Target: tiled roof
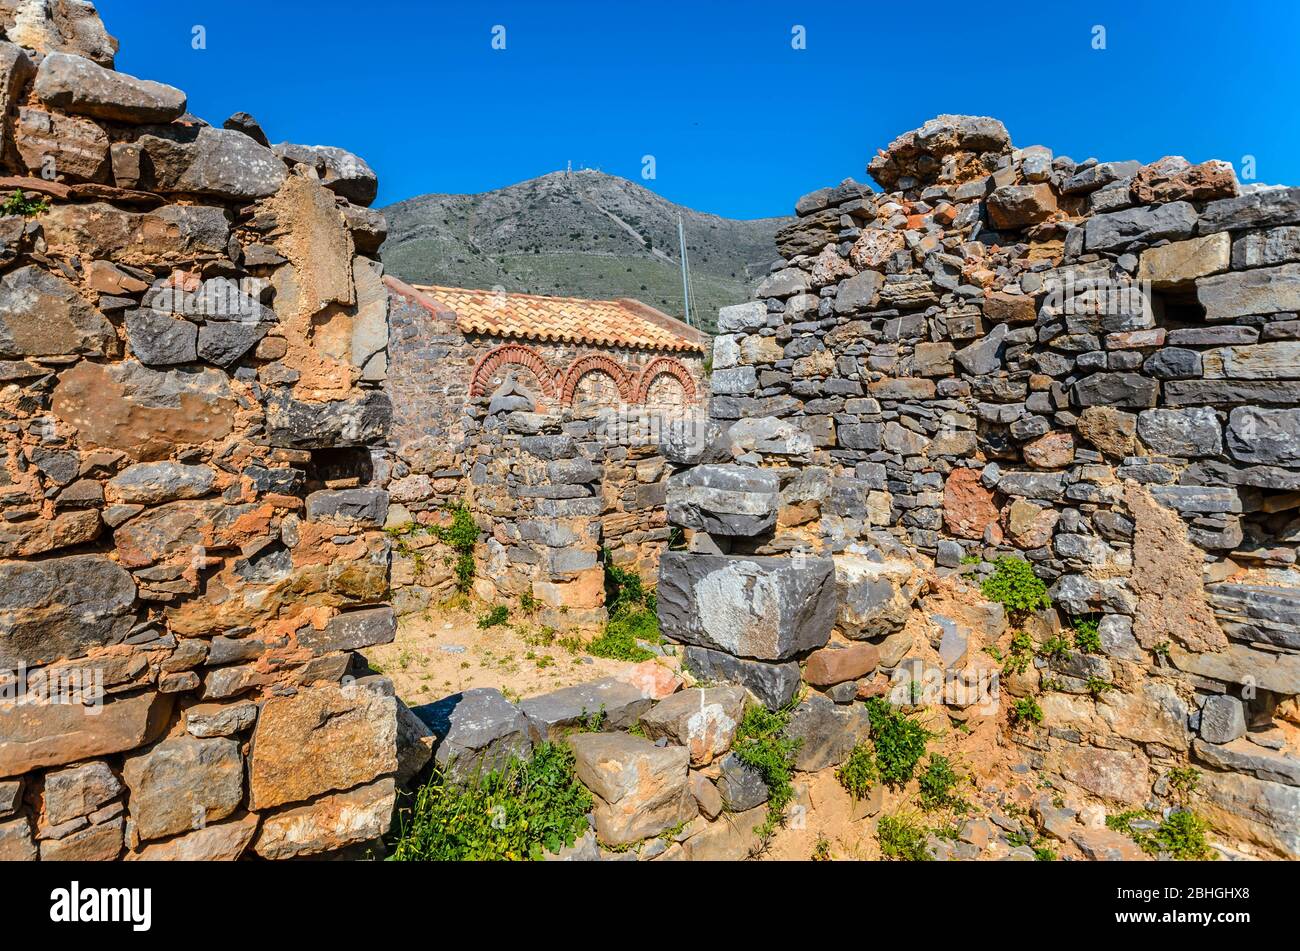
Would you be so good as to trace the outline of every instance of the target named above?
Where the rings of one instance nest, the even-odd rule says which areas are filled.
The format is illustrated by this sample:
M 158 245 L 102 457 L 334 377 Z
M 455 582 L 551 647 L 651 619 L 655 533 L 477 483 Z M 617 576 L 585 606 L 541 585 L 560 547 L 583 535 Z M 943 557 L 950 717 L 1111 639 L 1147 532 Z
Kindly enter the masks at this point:
M 682 322 L 638 301 L 626 298 L 606 301 L 424 285 L 412 285 L 419 291 L 456 314 L 458 328 L 465 333 L 556 342 L 592 344 L 660 351 L 687 351 L 706 352 L 708 337 Z

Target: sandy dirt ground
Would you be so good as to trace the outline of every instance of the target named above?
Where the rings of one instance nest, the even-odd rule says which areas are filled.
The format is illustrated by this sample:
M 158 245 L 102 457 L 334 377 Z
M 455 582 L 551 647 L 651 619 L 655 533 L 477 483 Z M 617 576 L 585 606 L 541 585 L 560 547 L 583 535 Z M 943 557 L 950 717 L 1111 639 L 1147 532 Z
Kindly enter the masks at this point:
M 515 617 L 505 624 L 482 629 L 477 624 L 485 608 L 441 607 L 401 618 L 395 642 L 363 651 L 372 668 L 393 680 L 397 695 L 409 706 L 426 704 L 473 687 L 495 687 L 513 701 L 612 675 L 632 665 L 622 662 L 590 657 L 558 634 L 549 644 L 541 626 Z

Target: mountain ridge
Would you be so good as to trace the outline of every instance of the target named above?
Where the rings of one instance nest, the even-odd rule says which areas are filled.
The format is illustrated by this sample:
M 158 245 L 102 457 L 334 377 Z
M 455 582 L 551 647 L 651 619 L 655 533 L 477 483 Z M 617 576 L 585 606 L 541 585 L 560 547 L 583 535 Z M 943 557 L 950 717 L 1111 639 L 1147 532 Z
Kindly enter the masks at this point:
M 734 220 L 680 206 L 632 181 L 592 170 L 554 172 L 500 189 L 470 194 L 426 194 L 385 207 L 390 233 L 380 253 L 389 272 L 407 282 L 606 299 L 632 297 L 678 318 L 684 317 L 676 216 L 682 215 L 691 270 L 693 324 L 712 331 L 718 307 L 749 300 L 754 285 L 778 256 L 773 236 L 790 218 Z

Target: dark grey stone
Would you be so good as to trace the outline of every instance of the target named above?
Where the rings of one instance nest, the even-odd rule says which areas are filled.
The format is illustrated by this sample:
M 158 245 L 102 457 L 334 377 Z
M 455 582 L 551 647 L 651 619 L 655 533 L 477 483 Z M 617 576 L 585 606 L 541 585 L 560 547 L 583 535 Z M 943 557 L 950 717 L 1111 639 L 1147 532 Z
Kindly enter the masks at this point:
M 1282 586 L 1222 583 L 1210 586 L 1208 590 L 1210 602 L 1222 627 L 1229 636 L 1242 640 L 1267 643 L 1294 650 L 1300 650 L 1300 588 Z
M 1139 207 L 1091 217 L 1084 226 L 1086 248 L 1091 251 L 1120 249 L 1137 243 L 1149 244 L 1162 239 L 1176 240 L 1190 236 L 1197 222 L 1197 214 L 1191 203 L 1180 201 L 1160 205 Z
M 734 813 L 743 812 L 756 807 L 767 801 L 770 796 L 770 792 L 760 773 L 755 769 L 745 764 L 733 753 L 729 753 L 719 763 L 720 774 L 715 783 L 727 809 Z
M 1255 407 L 1240 407 L 1231 412 L 1227 429 L 1227 446 L 1232 457 L 1242 462 L 1293 466 L 1300 463 L 1300 409 L 1270 409 Z
M 723 652 L 695 646 L 687 646 L 684 653 L 684 666 L 700 679 L 734 683 L 746 688 L 770 710 L 777 710 L 790 702 L 797 692 L 800 681 L 800 668 L 797 661 L 774 663 L 743 659 Z
M 1175 347 L 1164 347 L 1145 360 L 1143 371 L 1161 380 L 1192 379 L 1200 377 L 1203 371 L 1203 358 L 1199 352 Z
M 386 519 L 389 495 L 386 490 L 375 488 L 357 488 L 340 490 L 322 490 L 309 494 L 306 501 L 306 512 L 308 520 L 325 520 L 348 523 L 358 523 L 381 527 Z
M 1217 456 L 1223 451 L 1222 429 L 1216 412 L 1211 407 L 1196 407 L 1188 409 L 1151 409 L 1138 414 L 1137 429 L 1140 440 L 1155 453 L 1177 457 L 1194 457 Z
M 1238 698 L 1224 694 L 1215 694 L 1207 697 L 1201 709 L 1199 728 L 1200 735 L 1206 742 L 1218 744 L 1228 743 L 1245 735 L 1247 727 L 1243 703 Z
M 775 526 L 779 501 L 779 481 L 773 470 L 737 465 L 701 465 L 670 477 L 667 488 L 667 515 L 670 523 L 715 535 L 734 537 L 752 537 L 771 530 Z
M 74 555 L 31 562 L 0 562 L 0 671 L 84 656 L 89 649 L 121 643 L 135 622 L 136 585 L 128 571 L 102 555 Z
M 198 327 L 188 320 L 159 313 L 150 308 L 140 308 L 127 312 L 125 319 L 128 343 L 132 352 L 141 363 L 150 366 L 164 366 L 192 362 L 197 359 L 197 347 Z
M 1096 373 L 1075 383 L 1072 393 L 1074 404 L 1083 407 L 1096 406 L 1133 407 L 1154 407 L 1158 403 L 1160 388 L 1157 382 L 1135 373 Z
M 842 707 L 827 697 L 813 693 L 800 703 L 792 714 L 784 735 L 788 738 L 800 740 L 800 745 L 795 754 L 795 769 L 811 772 L 839 765 L 846 760 L 856 745 L 870 737 L 870 722 L 865 705 Z
M 1203 234 L 1227 230 L 1234 231 L 1290 224 L 1300 220 L 1300 188 L 1272 189 L 1212 202 L 1206 205 L 1198 224 L 1198 233 Z
M 558 690 L 524 700 L 518 705 L 527 720 L 530 739 L 536 744 L 556 741 L 572 730 L 599 722 L 602 731 L 625 730 L 636 724 L 641 715 L 651 707 L 652 701 L 642 695 L 641 691 L 627 683 L 611 677 Z
M 434 703 L 412 708 L 412 712 L 433 731 L 435 738 L 435 761 L 449 779 L 458 782 L 470 780 L 480 774 L 507 766 L 512 757 L 526 758 L 531 750 L 527 721 L 523 713 L 494 688 L 475 688 L 443 699 Z
M 357 650 L 367 647 L 391 643 L 395 637 L 397 628 L 396 618 L 391 607 L 382 606 L 341 613 L 330 619 L 323 630 L 317 631 L 308 624 L 299 630 L 298 637 L 300 643 L 318 655 L 334 651 Z
M 837 611 L 833 561 L 829 558 L 734 557 L 669 551 L 661 557 L 658 596 L 658 612 L 661 630 L 668 636 L 690 644 L 725 651 L 738 656 L 770 661 L 784 660 L 827 643 Z

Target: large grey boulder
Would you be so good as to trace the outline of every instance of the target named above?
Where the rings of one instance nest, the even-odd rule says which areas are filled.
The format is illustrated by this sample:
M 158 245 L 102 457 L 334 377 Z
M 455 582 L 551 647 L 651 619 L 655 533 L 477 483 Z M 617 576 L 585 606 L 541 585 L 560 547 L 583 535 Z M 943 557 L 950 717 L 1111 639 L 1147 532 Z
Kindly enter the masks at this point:
M 168 123 L 182 115 L 186 108 L 186 95 L 180 90 L 161 83 L 140 79 L 102 67 L 88 59 L 67 53 L 56 52 L 46 56 L 37 71 L 35 90 L 38 97 L 45 104 L 69 113 L 133 124 Z
M 1196 280 L 1197 301 L 1204 307 L 1207 320 L 1218 321 L 1235 320 L 1243 316 L 1300 310 L 1300 264 L 1286 264 L 1275 267 L 1255 269 L 1206 277 Z
M 828 558 L 733 557 L 668 551 L 661 559 L 658 599 L 658 614 L 662 633 L 685 643 L 724 651 L 736 656 L 765 660 L 786 660 L 798 654 L 824 645 L 829 639 L 836 612 L 833 562 Z
M 360 157 L 341 148 L 330 146 L 305 146 L 285 142 L 274 146 L 274 154 L 286 163 L 300 163 L 316 169 L 324 185 L 335 193 L 360 206 L 369 206 L 375 199 L 378 187 L 377 176 L 371 167 Z
M 787 738 L 799 740 L 800 744 L 795 756 L 795 769 L 812 772 L 841 764 L 846 760 L 856 745 L 870 736 L 870 722 L 866 707 L 860 704 L 841 706 L 822 694 L 810 694 L 793 712 L 784 734 Z
M 114 562 L 101 555 L 75 555 L 32 562 L 0 562 L 0 669 L 14 669 L 24 664 L 29 666 L 82 656 L 91 648 L 120 643 L 134 624 L 136 585 L 130 574 Z
M 531 751 L 527 721 L 523 713 L 494 688 L 475 688 L 411 710 L 435 733 L 434 759 L 447 778 L 454 782 L 466 782 L 491 771 L 505 768 L 514 757 L 526 758 Z
M 1300 187 L 1259 191 L 1233 198 L 1224 199 L 1207 204 L 1198 223 L 1198 233 L 1205 234 L 1220 231 L 1235 231 L 1292 224 L 1300 219 Z
M 286 168 L 273 152 L 241 132 L 203 126 L 161 130 L 156 134 L 143 135 L 133 145 L 115 147 L 115 157 L 130 151 L 141 170 L 141 179 L 133 183 L 137 187 L 163 192 L 211 196 L 232 200 L 251 200 L 275 194 L 287 176 Z
M 600 729 L 609 731 L 624 730 L 634 725 L 641 714 L 650 708 L 652 701 L 644 696 L 636 687 L 611 677 L 558 690 L 524 700 L 518 705 L 527 720 L 529 733 L 532 743 L 554 742 L 575 729 L 598 725 Z
M 788 704 L 797 692 L 800 682 L 800 668 L 797 661 L 774 663 L 739 658 L 725 652 L 702 647 L 688 646 L 684 654 L 684 666 L 701 680 L 733 683 L 744 687 L 770 710 L 776 710 Z
M 670 477 L 667 489 L 667 514 L 670 523 L 716 535 L 735 537 L 752 537 L 770 530 L 775 526 L 779 504 L 779 481 L 774 471 L 739 465 L 701 465 Z

